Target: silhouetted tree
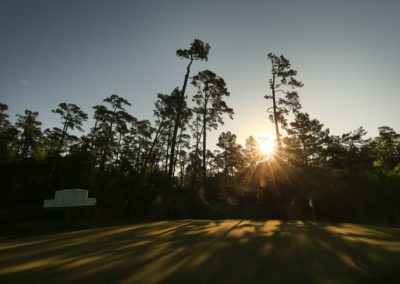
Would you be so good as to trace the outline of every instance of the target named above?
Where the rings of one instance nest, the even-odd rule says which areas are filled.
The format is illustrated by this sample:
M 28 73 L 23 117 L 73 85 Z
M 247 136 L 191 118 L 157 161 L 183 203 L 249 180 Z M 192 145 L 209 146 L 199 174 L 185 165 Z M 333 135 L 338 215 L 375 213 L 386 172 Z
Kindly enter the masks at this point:
M 130 122 L 132 126 L 133 125 L 137 125 L 137 124 L 131 122 L 137 122 L 137 119 L 129 114 L 129 113 L 122 111 L 124 112 L 119 112 L 116 118 L 116 125 L 115 130 L 118 136 L 117 149 L 116 147 L 115 154 L 116 155 L 115 162 L 117 164 L 119 164 L 119 160 L 121 147 L 121 144 L 125 135 L 129 132 L 128 125 Z
M 386 173 L 390 173 L 396 166 L 400 165 L 400 134 L 396 133 L 391 127 L 386 126 L 378 127 L 379 134 L 380 135 L 373 140 L 374 153 L 377 159 L 374 162 L 374 166 L 382 169 Z
M 326 158 L 326 162 L 329 167 L 339 169 L 342 171 L 349 171 L 349 174 L 354 176 L 357 172 L 364 171 L 372 167 L 372 163 L 373 159 L 371 149 L 371 139 L 364 139 L 367 133 L 361 126 L 358 129 L 345 133 L 340 136 L 330 136 L 327 142 L 327 147 L 324 152 Z
M 154 158 L 154 152 L 162 137 L 169 134 L 169 132 L 165 130 L 171 125 L 171 121 L 173 121 L 175 115 L 174 106 L 174 101 L 176 101 L 173 97 L 173 95 L 162 94 L 158 93 L 157 96 L 157 100 L 155 103 L 155 109 L 153 110 L 153 114 L 155 118 L 155 123 L 156 127 L 154 137 L 149 150 L 145 158 L 143 165 L 143 173 L 146 170 L 150 159 Z M 178 89 L 176 89 L 172 92 L 178 92 Z M 159 148 L 162 148 L 161 144 Z
M 61 129 L 57 127 L 53 127 L 52 129 L 46 128 L 44 132 L 43 131 L 44 137 L 44 143 L 47 147 L 47 153 L 49 154 L 53 152 L 54 153 L 58 147 L 62 138 L 62 129 Z
M 208 60 L 208 55 L 210 48 L 209 44 L 205 43 L 198 39 L 195 39 L 191 44 L 190 49 L 178 49 L 176 52 L 177 56 L 181 58 L 188 59 L 189 63 L 187 66 L 183 84 L 182 88 L 179 93 L 179 100 L 177 105 L 175 121 L 171 141 L 171 151 L 169 165 L 168 174 L 168 178 L 171 180 L 173 176 L 174 163 L 175 155 L 175 150 L 177 139 L 178 129 L 181 122 L 181 119 L 184 106 L 186 88 L 190 72 L 191 66 L 194 60 Z
M 217 129 L 219 124 L 223 124 L 222 114 L 228 114 L 231 119 L 233 119 L 233 109 L 229 108 L 222 97 L 230 95 L 226 87 L 224 79 L 218 76 L 213 72 L 209 70 L 205 70 L 200 72 L 193 77 L 192 84 L 198 88 L 198 92 L 194 95 L 193 100 L 197 106 L 195 111 L 201 113 L 202 124 L 203 148 L 202 146 L 203 176 L 203 182 L 205 185 L 206 179 L 206 159 L 207 145 L 206 147 L 207 130 Z
M 93 118 L 95 119 L 95 124 L 91 131 L 90 137 L 91 139 L 90 149 L 93 150 L 95 137 L 96 137 L 98 129 L 98 123 L 102 121 L 103 117 L 105 117 L 107 114 L 107 109 L 105 106 L 101 105 L 97 105 L 92 107 L 95 110 Z
M 8 109 L 8 105 L 1 103 L 0 104 L 0 160 L 1 160 L 5 159 L 7 155 L 11 152 L 11 147 L 16 144 L 17 139 L 18 135 L 18 130 L 12 125 L 8 119 L 9 115 L 5 113 Z
M 101 149 L 100 173 L 103 173 L 107 157 L 112 155 L 112 153 L 110 145 L 111 143 L 115 144 L 115 129 L 119 122 L 123 121 L 125 118 L 130 117 L 125 108 L 125 106 L 132 106 L 126 99 L 119 96 L 115 94 L 113 94 L 102 101 L 106 102 L 111 105 L 111 110 L 105 110 L 103 109 L 100 111 L 105 112 L 101 122 L 102 133 L 103 139 Z
M 297 112 L 294 121 L 290 123 L 290 127 L 285 128 L 289 136 L 284 138 L 285 150 L 291 159 L 307 165 L 311 163 L 315 163 L 322 157 L 321 153 L 329 135 L 329 129 L 323 130 L 323 125 L 316 119 L 310 119 L 308 114 L 306 113 Z
M 40 141 L 42 134 L 40 126 L 43 124 L 37 120 L 39 112 L 33 112 L 27 109 L 26 109 L 23 115 L 16 114 L 17 120 L 15 124 L 17 128 L 21 129 L 19 141 L 18 153 L 21 153 L 22 158 L 26 158 L 31 156 Z
M 201 165 L 201 160 L 199 156 L 200 150 L 200 143 L 204 128 L 202 126 L 202 115 L 200 111 L 196 108 L 195 107 L 193 111 L 194 113 L 194 118 L 189 126 L 192 132 L 192 138 L 194 139 L 194 143 L 192 147 L 193 149 L 191 153 L 189 154 L 190 156 L 191 183 L 191 187 L 193 191 L 199 173 L 198 169 L 200 169 Z
M 53 112 L 61 115 L 62 127 L 47 128 L 42 135 L 37 112 L 26 110 L 23 115 L 18 115 L 14 127 L 7 118 L 8 105 L 0 103 L 0 219 L 10 218 L 11 222 L 42 217 L 42 199 L 49 197 L 56 188 L 75 187 L 90 188 L 99 202 L 96 209 L 102 219 L 120 222 L 122 217 L 206 218 L 286 218 L 315 219 L 317 210 L 319 219 L 329 221 L 370 222 L 388 225 L 400 225 L 399 189 L 400 185 L 400 134 L 390 127 L 382 125 L 376 138 L 368 138 L 363 127 L 340 135 L 330 135 L 321 122 L 300 111 L 299 95 L 291 89 L 303 86 L 294 78 L 296 74 L 285 57 L 269 54 L 268 59 L 272 63 L 270 86 L 272 94 L 265 97 L 272 100 L 271 117 L 277 134 L 279 153 L 268 158 L 260 152 L 258 140 L 250 136 L 244 149 L 236 140 L 236 136 L 230 132 L 221 132 L 217 145 L 219 149 L 212 152 L 207 148 L 208 131 L 223 123 L 223 115 L 232 116 L 233 112 L 223 100 L 228 94 L 224 80 L 207 69 L 190 79 L 198 92 L 193 96 L 194 108 L 189 109 L 185 92 L 192 62 L 196 60 L 207 60 L 209 45 L 195 39 L 189 50 L 177 50 L 178 56 L 189 60 L 182 89 L 176 88 L 169 94 L 158 94 L 154 109 L 154 123 L 133 117 L 125 108 L 131 105 L 127 100 L 114 94 L 104 100 L 105 105 L 94 105 L 94 126 L 79 138 L 71 129 L 83 130 L 83 123 L 88 117 L 77 105 L 63 103 Z M 288 134 L 281 138 L 279 132 L 282 128 Z M 60 161 L 59 167 L 50 168 L 52 163 Z M 50 182 L 45 186 L 50 171 Z M 289 113 L 293 120 L 287 121 Z
M 62 122 L 63 126 L 59 143 L 56 153 L 59 154 L 62 150 L 66 137 L 68 137 L 68 129 L 72 130 L 75 128 L 83 132 L 82 123 L 88 119 L 87 114 L 82 111 L 77 105 L 73 104 L 60 103 L 57 109 L 51 111 L 60 115 Z
M 148 120 L 141 120 L 137 122 L 137 136 L 135 148 L 136 156 L 136 162 L 135 160 L 136 170 L 138 173 L 141 169 L 145 170 L 144 165 L 147 156 L 151 146 L 151 138 L 153 131 L 154 133 L 154 128 L 153 128 Z
M 272 110 L 272 114 L 269 115 L 270 120 L 275 123 L 276 138 L 279 152 L 283 151 L 279 129 L 279 124 L 286 127 L 287 121 L 286 123 L 285 115 L 289 113 L 290 110 L 295 111 L 299 110 L 301 107 L 297 91 L 287 90 L 287 87 L 294 88 L 303 86 L 303 84 L 295 78 L 297 71 L 291 69 L 291 65 L 288 59 L 286 59 L 283 55 L 277 56 L 270 52 L 267 57 L 271 64 L 271 74 L 272 78 L 269 79 L 269 86 L 271 90 L 271 95 L 265 95 L 264 97 L 268 100 L 272 99 L 272 107 L 268 108 L 268 110 Z M 278 97 L 278 93 L 282 93 L 283 97 Z
M 223 132 L 219 135 L 217 146 L 221 148 L 222 152 L 219 155 L 219 162 L 220 162 L 219 166 L 223 169 L 224 177 L 225 188 L 227 189 L 228 185 L 228 177 L 230 177 L 232 184 L 235 172 L 239 170 L 244 164 L 242 153 L 242 146 L 236 143 L 236 135 L 229 132 Z
M 246 163 L 246 167 L 253 169 L 256 167 L 257 163 L 261 161 L 263 157 L 263 156 L 260 152 L 259 143 L 255 140 L 253 136 L 249 136 L 246 140 L 246 146 L 244 150 L 243 149 L 244 159 Z

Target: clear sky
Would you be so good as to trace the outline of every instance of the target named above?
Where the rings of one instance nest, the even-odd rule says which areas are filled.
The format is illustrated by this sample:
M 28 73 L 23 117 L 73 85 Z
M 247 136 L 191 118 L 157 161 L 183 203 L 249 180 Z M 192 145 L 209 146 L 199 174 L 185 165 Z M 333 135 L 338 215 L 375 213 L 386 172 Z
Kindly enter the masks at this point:
M 378 126 L 387 125 L 400 132 L 400 95 L 399 91 L 400 71 L 400 1 L 357 1 L 345 0 L 325 1 L 321 0 L 309 1 L 232 1 L 224 0 L 202 1 L 152 1 L 26 0 L 0 0 L 0 101 L 9 105 L 9 113 L 12 119 L 27 108 L 38 112 L 44 127 L 60 126 L 58 117 L 51 112 L 60 102 L 75 103 L 92 116 L 92 106 L 101 103 L 102 99 L 114 93 L 126 98 L 132 103 L 131 114 L 140 119 L 152 119 L 153 104 L 157 93 L 170 93 L 174 87 L 182 85 L 186 62 L 174 56 L 177 48 L 187 48 L 195 37 L 211 44 L 209 62 L 194 63 L 192 75 L 201 70 L 210 69 L 225 79 L 231 95 L 226 102 L 235 110 L 234 121 L 226 120 L 226 124 L 211 135 L 210 144 L 215 144 L 219 133 L 229 130 L 238 135 L 240 144 L 250 135 L 273 134 L 273 125 L 267 118 L 266 110 L 270 105 L 263 97 L 268 91 L 269 73 L 266 54 L 272 52 L 287 57 L 298 72 L 298 77 L 305 85 L 299 92 L 303 110 L 319 120 L 336 135 L 364 126 L 370 136 L 376 136 Z M 191 97 L 195 90 L 191 86 L 186 93 Z M 88 129 L 94 121 L 89 121 L 84 125 Z

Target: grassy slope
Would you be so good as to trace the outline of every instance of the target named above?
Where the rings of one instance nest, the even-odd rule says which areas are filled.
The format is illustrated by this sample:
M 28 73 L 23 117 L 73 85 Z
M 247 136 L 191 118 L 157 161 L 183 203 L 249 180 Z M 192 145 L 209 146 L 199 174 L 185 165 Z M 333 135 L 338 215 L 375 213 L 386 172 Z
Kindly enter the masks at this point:
M 367 225 L 310 223 L 296 222 L 268 221 L 264 222 L 232 220 L 217 221 L 199 220 L 183 220 L 158 222 L 127 226 L 112 227 L 38 236 L 18 238 L 8 238 L 4 235 L 0 240 L 0 283 L 63 283 L 67 282 L 106 283 L 238 283 L 363 283 L 380 281 L 391 282 L 396 278 L 400 280 L 400 229 Z

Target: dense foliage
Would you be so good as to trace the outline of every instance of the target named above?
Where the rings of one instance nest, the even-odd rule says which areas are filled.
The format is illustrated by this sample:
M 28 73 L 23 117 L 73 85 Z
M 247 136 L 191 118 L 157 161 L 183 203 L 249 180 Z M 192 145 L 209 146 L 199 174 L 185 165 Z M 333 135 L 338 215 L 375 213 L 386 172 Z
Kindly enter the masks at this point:
M 250 136 L 243 147 L 237 143 L 235 134 L 228 131 L 221 133 L 217 144 L 218 150 L 211 151 L 206 139 L 208 132 L 224 123 L 224 119 L 232 117 L 233 111 L 223 99 L 230 95 L 224 80 L 211 71 L 205 70 L 192 77 L 192 83 L 197 89 L 197 93 L 185 95 L 191 65 L 194 60 L 206 60 L 211 46 L 195 39 L 190 49 L 178 50 L 177 56 L 189 60 L 182 89 L 176 88 L 169 94 L 158 94 L 154 106 L 154 121 L 140 120 L 128 112 L 129 100 L 113 94 L 104 99 L 102 104 L 93 106 L 94 125 L 85 132 L 82 124 L 89 116 L 74 104 L 60 103 L 53 113 L 60 116 L 60 127 L 42 130 L 38 112 L 27 110 L 18 116 L 14 125 L 9 121 L 8 106 L 0 102 L 0 219 L 11 221 L 43 218 L 42 200 L 53 197 L 55 190 L 66 188 L 86 188 L 98 201 L 94 218 L 100 222 L 131 220 L 138 217 L 171 218 L 267 218 L 365 222 L 395 225 L 400 225 L 400 135 L 388 126 L 379 127 L 379 137 L 366 138 L 366 132 L 362 127 L 340 136 L 333 135 L 317 120 L 302 112 L 298 94 L 292 89 L 303 85 L 293 77 L 297 74 L 285 57 L 267 54 L 273 70 L 270 84 L 271 94 L 265 97 L 272 105 L 270 118 L 274 122 L 279 139 L 274 155 L 261 154 L 258 140 Z M 188 97 L 192 98 L 195 106 L 189 107 Z M 77 131 L 84 133 L 78 138 Z

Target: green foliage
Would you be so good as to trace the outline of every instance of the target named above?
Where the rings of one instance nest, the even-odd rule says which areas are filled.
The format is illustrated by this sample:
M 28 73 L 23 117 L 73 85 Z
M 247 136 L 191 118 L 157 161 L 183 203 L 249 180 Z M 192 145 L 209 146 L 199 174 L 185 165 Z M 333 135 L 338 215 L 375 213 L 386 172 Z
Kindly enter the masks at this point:
M 398 163 L 400 159 L 400 134 L 398 134 L 391 128 L 387 126 L 383 126 L 378 128 L 379 132 L 379 137 L 376 137 L 373 141 L 373 151 L 377 159 L 374 164 L 374 166 L 381 168 L 384 172 L 388 173 L 394 169 Z
M 285 127 L 288 135 L 283 141 L 285 145 L 285 153 L 287 154 L 289 161 L 300 163 L 305 165 L 314 164 L 321 164 L 323 157 L 323 151 L 326 146 L 326 141 L 328 140 L 329 130 L 323 130 L 323 125 L 316 119 L 310 119 L 307 113 L 296 112 L 294 121 L 290 123 L 290 127 Z
M 210 49 L 210 45 L 207 43 L 205 43 L 198 39 L 195 39 L 191 44 L 191 45 L 190 49 L 179 49 L 175 52 L 178 57 L 192 60 L 203 60 L 207 61 L 208 59 L 208 54 Z

